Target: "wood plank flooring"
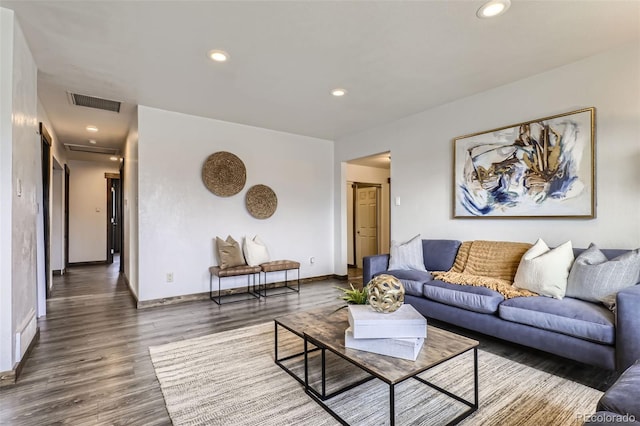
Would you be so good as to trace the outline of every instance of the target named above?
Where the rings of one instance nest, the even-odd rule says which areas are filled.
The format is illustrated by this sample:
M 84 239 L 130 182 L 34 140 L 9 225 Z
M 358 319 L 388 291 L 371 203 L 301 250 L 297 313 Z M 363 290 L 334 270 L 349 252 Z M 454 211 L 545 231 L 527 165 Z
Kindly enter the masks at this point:
M 283 314 L 324 306 L 341 306 L 335 286 L 346 286 L 346 281 L 328 280 L 303 284 L 301 293 L 219 306 L 208 300 L 137 310 L 122 277 L 118 273 L 118 263 L 110 265 L 73 267 L 63 276 L 54 277 L 54 291 L 47 303 L 47 317 L 39 320 L 40 338 L 25 366 L 16 385 L 0 389 L 0 425 L 98 425 L 171 425 L 149 356 L 147 347 L 269 321 Z M 615 377 L 612 373 L 451 327 L 446 328 L 481 341 L 481 348 L 506 356 L 517 356 L 520 361 L 599 389 L 606 388 Z

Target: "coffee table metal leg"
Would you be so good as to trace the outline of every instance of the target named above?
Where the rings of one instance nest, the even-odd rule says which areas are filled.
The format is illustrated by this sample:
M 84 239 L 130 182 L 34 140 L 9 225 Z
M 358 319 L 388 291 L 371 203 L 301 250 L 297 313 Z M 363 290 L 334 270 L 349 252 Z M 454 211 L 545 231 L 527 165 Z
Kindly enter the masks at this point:
M 304 377 L 305 390 L 308 394 L 309 390 L 308 369 L 308 341 L 305 335 L 304 342 L 304 373 L 305 379 Z
M 275 352 L 275 358 L 276 364 L 279 360 L 278 355 L 278 324 L 275 320 L 274 323 L 274 333 L 275 349 L 274 354 Z
M 395 425 L 395 388 L 394 384 L 389 385 L 390 405 L 390 425 L 393 426 Z
M 325 355 L 326 357 L 326 352 L 325 348 L 322 348 L 321 353 L 322 376 L 322 399 L 326 399 L 326 360 Z
M 478 366 L 478 351 L 477 347 L 474 347 L 474 398 L 473 411 L 477 410 L 479 406 L 479 389 Z

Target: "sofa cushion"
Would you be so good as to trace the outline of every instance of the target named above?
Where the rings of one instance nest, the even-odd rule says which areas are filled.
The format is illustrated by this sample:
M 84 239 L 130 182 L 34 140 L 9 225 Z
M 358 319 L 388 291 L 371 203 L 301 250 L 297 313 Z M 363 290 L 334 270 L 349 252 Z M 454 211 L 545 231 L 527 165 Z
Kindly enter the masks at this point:
M 432 300 L 449 305 L 480 313 L 495 313 L 500 303 L 504 301 L 504 297 L 498 292 L 485 287 L 470 286 L 446 283 L 438 280 L 432 280 L 423 285 L 423 292 L 425 297 Z
M 615 339 L 614 314 L 602 305 L 571 298 L 555 299 L 542 296 L 535 297 L 518 297 L 504 301 L 499 308 L 499 315 L 502 319 L 568 335 L 582 339 L 612 345 Z
M 610 260 L 605 255 L 595 244 L 591 244 L 589 248 L 577 257 L 570 271 L 566 295 L 588 301 L 595 302 L 602 302 L 610 308 L 615 302 L 615 296 L 621 289 L 637 284 L 640 273 L 640 249 L 627 252 Z
M 424 263 L 427 270 L 432 271 L 448 271 L 453 265 L 459 248 L 462 243 L 457 240 L 429 239 L 425 240 L 422 240 Z
M 374 277 L 383 274 L 391 275 L 399 279 L 403 284 L 406 293 L 416 296 L 423 297 L 423 287 L 424 283 L 432 280 L 432 277 L 430 273 L 426 271 L 410 270 L 388 270 L 374 275 Z
M 424 259 L 422 241 L 419 234 L 408 241 L 401 243 L 394 241 L 391 242 L 390 252 L 389 269 L 392 270 L 415 270 L 426 271 L 424 264 Z
M 637 402 L 640 401 L 640 360 L 623 372 L 617 380 L 605 393 L 598 402 L 597 410 L 602 411 L 608 411 L 621 414 L 627 414 L 636 418 L 636 420 L 640 420 L 640 404 Z

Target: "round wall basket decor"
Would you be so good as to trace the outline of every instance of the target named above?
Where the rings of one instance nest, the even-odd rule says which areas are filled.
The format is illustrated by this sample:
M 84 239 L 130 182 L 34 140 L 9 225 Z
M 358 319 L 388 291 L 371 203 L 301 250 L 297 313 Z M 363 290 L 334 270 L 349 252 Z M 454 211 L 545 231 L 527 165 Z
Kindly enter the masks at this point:
M 249 212 L 252 216 L 258 219 L 265 219 L 271 217 L 274 213 L 277 207 L 277 199 L 276 195 L 272 189 L 265 185 L 260 184 L 251 187 L 247 192 L 246 197 L 246 205 Z
M 202 178 L 205 185 L 210 191 L 216 195 L 223 197 L 228 197 L 237 194 L 244 188 L 246 181 L 246 169 L 244 163 L 235 155 L 228 152 L 220 151 L 209 156 L 205 162 L 202 169 Z

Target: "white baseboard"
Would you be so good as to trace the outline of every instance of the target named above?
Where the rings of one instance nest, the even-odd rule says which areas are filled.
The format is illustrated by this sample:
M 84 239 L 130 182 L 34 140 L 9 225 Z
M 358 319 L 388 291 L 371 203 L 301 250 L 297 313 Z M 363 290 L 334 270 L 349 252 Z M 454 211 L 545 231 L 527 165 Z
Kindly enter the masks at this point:
M 37 323 L 35 311 L 31 311 L 27 318 L 21 325 L 15 336 L 15 358 L 16 362 L 21 360 L 35 336 L 37 331 Z

